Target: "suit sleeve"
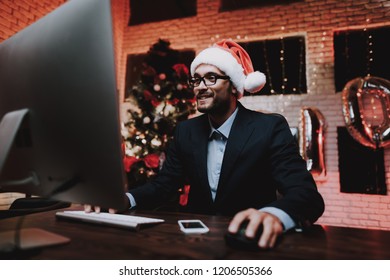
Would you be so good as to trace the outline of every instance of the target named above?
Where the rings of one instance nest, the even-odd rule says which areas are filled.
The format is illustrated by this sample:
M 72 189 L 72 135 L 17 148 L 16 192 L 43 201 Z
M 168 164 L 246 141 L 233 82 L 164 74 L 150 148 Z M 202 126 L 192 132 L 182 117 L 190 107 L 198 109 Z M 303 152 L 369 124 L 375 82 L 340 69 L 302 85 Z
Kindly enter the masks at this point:
M 178 150 L 178 140 L 179 138 L 180 124 L 176 127 L 173 141 L 170 143 L 166 158 L 161 169 L 156 177 L 152 181 L 128 191 L 134 198 L 138 208 L 150 209 L 161 205 L 168 201 L 171 197 L 175 195 L 179 188 L 183 186 L 184 182 L 182 169 L 183 169 Z
M 266 206 L 273 206 L 281 209 L 291 216 L 297 224 L 303 226 L 314 223 L 320 217 L 324 211 L 324 202 L 322 197 L 318 191 L 316 184 L 310 172 L 307 170 L 306 163 L 300 155 L 298 145 L 292 135 L 287 122 L 283 116 L 278 115 L 273 128 L 270 149 L 270 156 L 272 175 L 278 188 L 281 198 Z

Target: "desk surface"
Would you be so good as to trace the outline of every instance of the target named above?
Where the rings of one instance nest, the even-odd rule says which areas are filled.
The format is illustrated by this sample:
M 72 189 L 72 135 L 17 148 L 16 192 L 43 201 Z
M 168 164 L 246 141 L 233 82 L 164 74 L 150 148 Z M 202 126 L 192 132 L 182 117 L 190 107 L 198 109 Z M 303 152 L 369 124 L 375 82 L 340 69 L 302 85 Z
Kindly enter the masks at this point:
M 251 252 L 230 248 L 225 244 L 224 237 L 230 218 L 217 216 L 195 215 L 183 213 L 136 211 L 132 212 L 136 215 L 161 218 L 165 219 L 165 223 L 143 228 L 136 232 L 123 229 L 65 220 L 55 218 L 55 211 L 26 215 L 23 222 L 23 228 L 36 227 L 71 238 L 71 243 L 29 251 L 10 258 L 31 259 L 53 259 L 58 260 L 75 259 L 136 259 L 140 260 L 155 259 L 198 259 L 202 260 L 213 259 L 312 259 L 316 260 L 327 259 L 390 259 L 390 231 L 370 230 L 316 225 L 302 233 L 291 232 L 283 235 L 275 249 L 263 251 Z M 209 233 L 201 235 L 185 235 L 179 229 L 177 220 L 200 218 L 210 229 Z M 18 217 L 0 220 L 0 232 L 15 229 L 19 219 Z

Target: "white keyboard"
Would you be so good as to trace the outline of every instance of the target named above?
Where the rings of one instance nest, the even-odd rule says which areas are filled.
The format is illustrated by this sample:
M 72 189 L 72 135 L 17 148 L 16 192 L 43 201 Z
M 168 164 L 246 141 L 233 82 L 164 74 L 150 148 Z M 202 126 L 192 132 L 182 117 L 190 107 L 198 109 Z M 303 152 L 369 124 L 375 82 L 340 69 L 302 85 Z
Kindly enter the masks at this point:
M 97 213 L 93 212 L 87 213 L 84 211 L 63 211 L 56 213 L 56 217 L 60 218 L 64 218 L 76 220 L 84 222 L 101 224 L 111 226 L 122 227 L 134 230 L 138 230 L 141 225 L 161 223 L 165 221 L 162 219 L 160 219 L 130 215 L 118 214 L 104 213 L 106 212 Z

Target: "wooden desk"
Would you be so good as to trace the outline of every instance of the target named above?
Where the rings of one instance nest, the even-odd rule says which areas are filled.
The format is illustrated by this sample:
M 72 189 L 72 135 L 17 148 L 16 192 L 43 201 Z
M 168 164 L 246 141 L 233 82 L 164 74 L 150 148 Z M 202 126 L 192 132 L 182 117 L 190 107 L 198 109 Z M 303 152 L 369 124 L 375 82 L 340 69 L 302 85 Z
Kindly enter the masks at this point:
M 318 260 L 325 259 L 390 259 L 390 231 L 385 231 L 323 226 L 317 225 L 303 233 L 288 232 L 281 238 L 277 247 L 272 250 L 253 252 L 243 251 L 231 248 L 225 244 L 224 235 L 230 218 L 226 217 L 193 215 L 181 213 L 134 211 L 135 214 L 166 219 L 165 223 L 143 228 L 137 232 L 116 228 L 56 219 L 54 211 L 42 213 L 32 214 L 25 217 L 23 227 L 36 227 L 71 238 L 71 242 L 67 244 L 44 248 L 23 253 L 9 258 L 28 259 L 53 259 L 58 260 L 75 259 L 136 259 L 140 260 L 155 259 L 199 259 L 203 260 L 214 259 L 299 259 L 303 260 L 310 259 Z M 179 230 L 177 219 L 190 219 L 192 218 L 201 218 L 210 229 L 209 233 L 202 235 L 185 235 Z M 13 230 L 18 222 L 18 218 L 0 219 L 0 231 Z

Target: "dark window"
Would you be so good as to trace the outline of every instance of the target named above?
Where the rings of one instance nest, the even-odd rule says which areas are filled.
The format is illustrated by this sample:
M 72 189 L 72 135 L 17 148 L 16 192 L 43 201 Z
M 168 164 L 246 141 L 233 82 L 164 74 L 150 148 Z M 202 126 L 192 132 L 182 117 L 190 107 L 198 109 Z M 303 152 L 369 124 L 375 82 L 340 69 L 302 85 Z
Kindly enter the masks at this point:
M 263 72 L 266 76 L 267 82 L 264 88 L 258 93 L 262 95 L 283 94 L 301 94 L 307 92 L 306 79 L 305 46 L 305 41 L 303 36 L 295 36 L 293 37 L 286 37 L 278 39 L 240 43 L 241 46 L 246 49 L 250 56 L 255 70 Z M 249 95 L 247 92 L 245 95 Z
M 364 77 L 368 75 L 380 77 L 386 79 L 390 79 L 390 57 L 388 53 L 390 46 L 390 42 L 388 39 L 390 36 L 390 27 L 375 28 L 375 29 L 340 31 L 334 33 L 335 81 L 336 91 L 338 92 L 342 91 L 347 82 L 358 77 Z
M 134 25 L 153 22 L 157 22 L 166 20 L 175 19 L 194 16 L 196 15 L 196 0 L 134 0 L 130 0 L 130 14 L 129 25 Z
M 340 191 L 346 193 L 380 194 L 385 196 L 386 192 L 385 174 L 384 161 L 384 152 L 382 148 L 375 150 L 364 146 L 354 140 L 345 127 L 338 127 L 337 130 L 338 143 L 339 163 L 340 185 Z
M 132 54 L 127 56 L 126 73 L 126 84 L 125 82 L 126 90 L 126 96 L 124 97 L 128 97 L 128 94 L 133 86 L 139 82 L 141 74 L 143 68 L 142 66 L 146 56 L 146 54 Z
M 229 11 L 247 8 L 254 7 L 258 7 L 275 5 L 286 4 L 293 2 L 303 2 L 303 0 L 221 0 L 220 11 Z
M 153 64 L 152 67 L 159 73 L 165 73 L 168 71 L 164 68 L 171 66 L 176 63 L 183 63 L 189 68 L 191 63 L 195 56 L 195 51 L 191 50 L 182 50 L 177 52 L 177 57 L 174 57 L 175 63 L 171 61 L 162 62 L 161 59 L 156 59 L 157 62 L 160 62 L 156 65 L 149 62 L 150 56 L 147 54 L 132 54 L 127 56 L 126 75 L 126 79 L 125 88 L 126 86 L 125 94 L 125 98 L 128 97 L 132 87 L 137 84 L 140 80 L 141 74 L 144 68 L 143 67 L 144 64 Z

